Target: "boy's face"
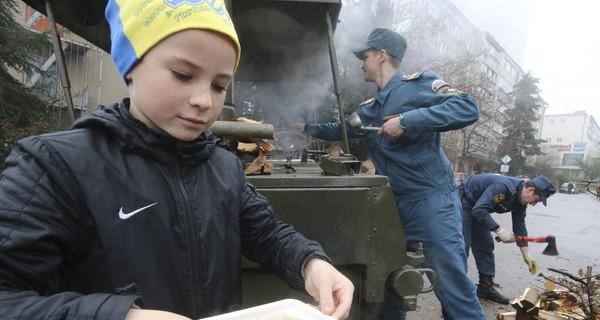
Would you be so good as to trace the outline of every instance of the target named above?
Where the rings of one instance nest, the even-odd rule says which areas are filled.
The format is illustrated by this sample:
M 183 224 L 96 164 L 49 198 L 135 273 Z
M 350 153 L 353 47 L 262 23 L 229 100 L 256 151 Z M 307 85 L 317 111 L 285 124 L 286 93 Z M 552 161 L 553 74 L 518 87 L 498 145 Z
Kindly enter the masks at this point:
M 182 141 L 190 141 L 195 139 L 218 118 L 222 109 L 227 88 L 232 80 L 236 57 L 236 51 L 233 43 L 223 35 L 211 31 L 196 29 L 190 29 L 173 34 L 160 42 L 146 53 L 136 66 L 127 74 L 129 92 L 131 101 L 130 110 L 132 115 L 152 128 L 161 130 Z

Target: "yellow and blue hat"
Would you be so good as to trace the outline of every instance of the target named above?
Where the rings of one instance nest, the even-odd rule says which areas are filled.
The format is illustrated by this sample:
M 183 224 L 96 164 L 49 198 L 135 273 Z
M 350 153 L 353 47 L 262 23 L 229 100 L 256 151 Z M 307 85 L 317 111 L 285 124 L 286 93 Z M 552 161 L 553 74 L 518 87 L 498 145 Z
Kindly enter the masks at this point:
M 223 0 L 109 0 L 105 12 L 111 31 L 111 52 L 112 58 L 123 78 L 144 54 L 161 41 L 174 33 L 188 29 L 204 29 L 219 32 L 230 38 L 235 44 L 237 53 L 236 68 L 239 62 L 241 50 L 237 34 L 231 19 L 227 11 Z

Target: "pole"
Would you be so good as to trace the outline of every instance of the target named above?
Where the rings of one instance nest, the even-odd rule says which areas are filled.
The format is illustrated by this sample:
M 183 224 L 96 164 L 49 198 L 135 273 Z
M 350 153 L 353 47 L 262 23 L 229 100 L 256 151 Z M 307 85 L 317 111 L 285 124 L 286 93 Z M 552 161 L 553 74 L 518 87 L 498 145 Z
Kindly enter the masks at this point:
M 64 55 L 58 34 L 55 21 L 52 12 L 50 1 L 46 0 L 45 2 L 46 8 L 46 13 L 49 20 L 49 24 L 51 28 L 52 41 L 55 54 L 57 60 L 60 79 L 65 97 L 67 101 L 67 109 L 69 120 L 71 125 L 74 121 L 74 110 L 72 98 L 70 91 L 70 84 L 65 64 Z
M 328 29 L 328 35 L 329 49 L 335 92 L 336 97 L 337 101 L 342 132 L 343 141 L 343 145 L 345 152 L 350 153 L 345 117 L 343 102 L 341 95 L 341 91 L 339 83 L 339 74 L 337 62 L 337 58 L 335 48 L 333 37 L 333 31 L 331 13 L 327 10 L 326 16 L 326 20 Z

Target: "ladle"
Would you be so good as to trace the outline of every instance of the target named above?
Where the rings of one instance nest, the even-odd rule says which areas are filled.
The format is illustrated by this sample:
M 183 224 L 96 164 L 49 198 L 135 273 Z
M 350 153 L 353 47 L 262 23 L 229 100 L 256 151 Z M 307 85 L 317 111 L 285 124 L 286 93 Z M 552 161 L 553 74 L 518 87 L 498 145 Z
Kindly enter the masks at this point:
M 381 127 L 364 126 L 363 127 L 362 122 L 360 118 L 357 113 L 353 113 L 348 117 L 348 121 L 351 127 L 355 129 L 359 129 L 373 131 L 378 131 Z

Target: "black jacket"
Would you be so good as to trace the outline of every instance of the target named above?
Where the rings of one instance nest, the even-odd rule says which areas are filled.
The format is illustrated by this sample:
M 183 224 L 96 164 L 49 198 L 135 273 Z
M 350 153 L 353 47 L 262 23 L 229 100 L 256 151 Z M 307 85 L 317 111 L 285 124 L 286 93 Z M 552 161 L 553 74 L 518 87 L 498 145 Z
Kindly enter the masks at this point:
M 100 108 L 91 115 L 77 121 L 72 130 L 22 139 L 7 159 L 0 183 L 0 319 L 121 319 L 135 302 L 147 308 L 166 310 L 196 318 L 227 312 L 241 307 L 241 254 L 274 271 L 293 288 L 304 291 L 301 267 L 304 261 L 311 255 L 326 257 L 320 245 L 303 237 L 290 226 L 278 220 L 266 198 L 260 195 L 246 180 L 241 163 L 234 155 L 216 146 L 216 137 L 207 132 L 194 142 L 181 142 L 165 134 L 157 134 L 132 117 L 127 110 L 128 100 L 120 104 Z

